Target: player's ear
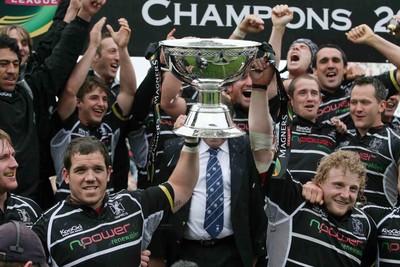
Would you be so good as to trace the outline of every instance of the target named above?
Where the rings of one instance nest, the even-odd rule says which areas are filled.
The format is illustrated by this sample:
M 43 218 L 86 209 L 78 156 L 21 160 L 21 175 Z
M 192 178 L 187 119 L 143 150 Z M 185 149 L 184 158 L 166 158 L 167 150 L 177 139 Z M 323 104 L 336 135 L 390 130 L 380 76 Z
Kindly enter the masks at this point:
M 111 181 L 110 180 L 110 177 L 112 172 L 112 168 L 110 165 L 107 170 L 107 182 Z
M 67 168 L 63 168 L 62 173 L 63 178 L 66 184 L 69 184 L 69 172 L 65 169 Z

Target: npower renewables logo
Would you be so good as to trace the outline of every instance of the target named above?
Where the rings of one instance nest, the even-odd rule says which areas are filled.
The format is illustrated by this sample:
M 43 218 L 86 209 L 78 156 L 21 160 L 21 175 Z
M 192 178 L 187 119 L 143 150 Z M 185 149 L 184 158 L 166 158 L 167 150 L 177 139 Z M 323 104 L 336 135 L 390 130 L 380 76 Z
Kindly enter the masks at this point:
M 20 25 L 30 32 L 31 36 L 35 37 L 42 34 L 46 32 L 51 24 L 52 20 L 58 4 L 60 0 L 0 0 L 0 28 L 11 25 Z

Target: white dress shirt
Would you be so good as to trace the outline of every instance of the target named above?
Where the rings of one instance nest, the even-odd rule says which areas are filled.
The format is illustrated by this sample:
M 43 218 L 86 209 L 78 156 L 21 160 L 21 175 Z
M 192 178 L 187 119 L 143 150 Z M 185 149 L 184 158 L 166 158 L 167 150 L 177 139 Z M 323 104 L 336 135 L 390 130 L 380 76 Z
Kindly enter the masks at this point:
M 184 238 L 192 240 L 206 240 L 211 239 L 211 237 L 204 228 L 204 221 L 206 205 L 206 169 L 210 154 L 208 150 L 210 147 L 201 139 L 199 149 L 199 177 L 192 196 L 188 224 L 184 233 Z M 219 239 L 232 235 L 233 233 L 231 221 L 231 174 L 228 141 L 225 141 L 220 147 L 220 151 L 218 152 L 217 157 L 220 163 L 222 172 L 224 187 L 224 225 L 223 229 L 217 237 Z

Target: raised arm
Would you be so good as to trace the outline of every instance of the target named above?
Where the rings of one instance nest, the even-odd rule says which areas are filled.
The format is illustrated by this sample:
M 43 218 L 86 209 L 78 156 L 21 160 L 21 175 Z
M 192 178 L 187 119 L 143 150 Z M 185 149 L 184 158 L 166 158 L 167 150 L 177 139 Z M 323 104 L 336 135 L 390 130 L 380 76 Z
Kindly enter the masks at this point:
M 400 67 L 400 47 L 390 42 L 378 35 L 374 33 L 370 27 L 364 23 L 360 25 L 353 28 L 348 32 L 346 34 L 348 40 L 356 44 L 365 44 L 370 46 L 374 48 L 389 60 L 393 64 L 399 69 Z M 400 83 L 400 73 L 398 70 L 397 75 L 397 82 Z
M 270 45 L 271 45 L 275 52 L 275 63 L 278 67 L 281 59 L 281 54 L 282 42 L 286 27 L 286 26 L 293 18 L 293 11 L 286 5 L 276 5 L 272 10 L 272 18 L 271 16 L 272 24 L 272 28 L 269 40 Z
M 171 72 L 165 72 L 163 75 L 161 99 L 160 104 L 162 109 L 170 116 L 171 116 L 172 120 L 176 120 L 179 116 L 185 114 L 186 110 L 187 104 L 185 99 L 181 97 L 181 90 L 182 86 L 181 81 L 176 78 Z
M 131 33 L 127 20 L 121 17 L 118 21 L 120 28 L 118 32 L 114 32 L 114 31 L 110 25 L 106 25 L 107 28 L 111 35 L 113 40 L 117 44 L 120 58 L 119 65 L 120 63 L 120 91 L 117 97 L 117 101 L 122 111 L 124 116 L 127 116 L 130 112 L 137 87 L 136 79 L 136 75 L 130 57 L 128 49 L 128 45 Z
M 253 86 L 250 103 L 249 112 L 249 130 L 251 146 L 258 171 L 262 174 L 266 173 L 272 161 L 274 154 L 274 149 L 273 126 L 272 119 L 269 113 L 269 110 L 267 96 L 267 88 L 274 74 L 274 70 L 273 66 L 264 62 L 264 59 L 256 59 L 259 61 L 254 64 L 256 71 L 252 71 L 251 75 L 253 82 Z
M 260 32 L 264 30 L 264 22 L 259 16 L 254 14 L 252 14 L 245 16 L 245 17 L 235 29 L 233 33 L 230 35 L 229 39 L 238 40 L 243 40 L 248 33 L 256 33 Z
M 174 201 L 173 212 L 178 211 L 191 197 L 197 181 L 199 173 L 199 165 L 198 142 L 198 138 L 185 138 L 185 142 L 181 152 L 179 160 L 173 172 L 167 182 L 173 187 L 174 193 Z
M 44 35 L 40 41 L 35 51 L 37 55 L 35 59 L 37 63 L 42 64 L 45 59 L 51 54 L 54 48 L 59 41 L 61 37 L 62 32 L 65 28 L 71 21 L 75 19 L 77 13 L 81 7 L 81 3 L 80 0 L 73 0 L 69 1 L 60 1 L 56 11 L 53 18 L 53 21 L 49 29 Z
M 271 16 L 272 24 L 272 28 L 269 40 L 269 44 L 271 45 L 274 50 L 275 54 L 275 64 L 278 68 L 281 58 L 282 42 L 286 27 L 286 26 L 293 18 L 293 12 L 289 9 L 288 5 L 276 5 L 272 10 L 272 18 Z M 268 90 L 268 99 L 271 99 L 277 95 L 277 90 L 274 88 L 277 88 L 277 83 L 275 76 L 271 83 L 271 90 Z
M 106 2 L 106 0 L 81 0 L 81 7 L 78 12 L 77 16 L 84 20 L 89 21 L 91 20 L 92 16 L 96 14 L 102 7 Z
M 90 40 L 89 45 L 82 58 L 76 65 L 73 70 L 67 82 L 65 89 L 61 93 L 60 98 L 58 102 L 58 107 L 57 111 L 62 121 L 66 119 L 75 111 L 76 105 L 76 95 L 79 89 L 82 85 L 86 78 L 94 57 L 96 56 L 96 51 L 100 45 L 101 39 L 101 31 L 107 18 L 103 17 L 94 25 L 90 33 Z
M 70 23 L 76 16 L 81 7 L 81 1 L 79 0 L 70 0 L 69 6 L 68 7 L 66 11 L 66 13 L 63 19 L 64 22 L 66 23 Z
M 181 97 L 181 89 L 182 85 L 180 80 L 175 77 L 171 72 L 164 72 L 163 75 L 160 104 L 161 108 L 170 116 L 171 116 L 172 120 L 176 120 L 179 116 L 186 113 L 186 104 L 187 104 L 185 99 Z M 176 29 L 169 32 L 166 39 L 171 40 L 175 39 L 174 34 L 176 33 Z M 162 56 L 162 60 L 165 60 Z
M 68 24 L 62 32 L 60 39 L 52 50 L 51 55 L 46 58 L 41 68 L 38 68 L 30 77 L 26 77 L 27 82 L 31 87 L 34 94 L 34 99 L 41 101 L 40 99 L 46 99 L 45 95 L 53 94 L 54 96 L 58 96 L 65 86 L 80 54 L 81 54 L 89 32 L 90 19 L 102 8 L 106 1 L 104 0 L 81 0 L 81 6 L 75 19 Z M 48 105 L 53 105 L 53 103 L 45 103 Z M 43 108 L 48 109 L 48 107 L 40 107 Z

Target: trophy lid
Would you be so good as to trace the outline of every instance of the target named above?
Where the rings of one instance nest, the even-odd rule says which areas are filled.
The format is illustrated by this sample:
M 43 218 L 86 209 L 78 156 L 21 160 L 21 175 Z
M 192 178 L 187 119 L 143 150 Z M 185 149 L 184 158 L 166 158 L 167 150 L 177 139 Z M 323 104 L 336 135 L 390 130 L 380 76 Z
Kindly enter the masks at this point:
M 168 69 L 179 79 L 184 82 L 189 83 L 199 89 L 201 84 L 213 82 L 217 86 L 224 86 L 227 84 L 238 80 L 249 72 L 251 64 L 261 44 L 257 42 L 250 41 L 223 39 L 215 39 L 188 38 L 184 39 L 178 39 L 161 41 L 160 46 L 166 58 L 166 64 Z
M 261 45 L 261 43 L 253 41 L 242 40 L 220 39 L 215 39 L 185 38 L 187 39 L 182 39 L 166 40 L 160 41 L 160 45 L 173 47 L 192 48 L 199 48 L 203 49 L 208 48 L 217 48 L 226 49 L 237 48 L 256 47 Z

